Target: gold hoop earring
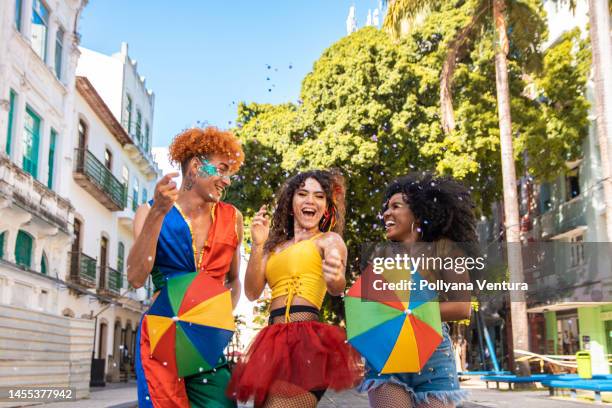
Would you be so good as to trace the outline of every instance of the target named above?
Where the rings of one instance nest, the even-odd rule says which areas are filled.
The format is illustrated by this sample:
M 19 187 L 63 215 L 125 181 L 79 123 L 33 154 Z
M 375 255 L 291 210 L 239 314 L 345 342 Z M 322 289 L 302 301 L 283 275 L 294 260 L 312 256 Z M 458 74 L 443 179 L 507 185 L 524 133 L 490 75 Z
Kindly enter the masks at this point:
M 417 233 L 418 231 L 421 239 L 423 238 L 423 232 L 422 228 L 418 227 L 417 228 Z M 411 233 L 415 232 L 414 231 L 414 226 L 415 222 L 413 221 L 411 225 Z

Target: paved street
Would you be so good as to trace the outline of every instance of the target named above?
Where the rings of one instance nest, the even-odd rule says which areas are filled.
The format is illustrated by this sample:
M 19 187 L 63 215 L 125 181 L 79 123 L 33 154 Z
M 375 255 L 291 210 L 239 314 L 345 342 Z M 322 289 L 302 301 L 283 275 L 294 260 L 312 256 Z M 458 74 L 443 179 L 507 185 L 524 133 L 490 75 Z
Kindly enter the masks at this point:
M 510 392 L 481 389 L 473 389 L 470 401 L 463 404 L 462 408 L 575 408 L 582 408 L 593 406 L 593 403 L 585 402 L 573 402 L 567 399 L 552 398 L 548 397 L 548 391 L 514 391 Z M 319 407 L 330 408 L 334 407 L 359 408 L 369 408 L 367 397 L 353 392 L 346 392 L 341 394 L 329 393 L 324 397 Z
M 572 401 L 567 397 L 561 398 L 557 397 L 551 398 L 546 390 L 525 391 L 487 390 L 482 382 L 475 380 L 471 380 L 462 384 L 462 388 L 469 390 L 471 394 L 470 401 L 463 404 L 463 408 L 585 408 L 596 404 L 584 400 Z M 103 389 L 97 389 L 92 392 L 90 399 L 69 403 L 61 403 L 45 404 L 44 408 L 131 408 L 136 407 L 136 391 L 135 384 L 121 385 L 112 385 Z M 352 391 L 340 393 L 327 392 L 319 405 L 320 408 L 369 408 L 367 397 Z M 240 408 L 252 408 L 251 404 L 238 407 Z M 612 406 L 612 404 L 601 404 L 605 406 Z

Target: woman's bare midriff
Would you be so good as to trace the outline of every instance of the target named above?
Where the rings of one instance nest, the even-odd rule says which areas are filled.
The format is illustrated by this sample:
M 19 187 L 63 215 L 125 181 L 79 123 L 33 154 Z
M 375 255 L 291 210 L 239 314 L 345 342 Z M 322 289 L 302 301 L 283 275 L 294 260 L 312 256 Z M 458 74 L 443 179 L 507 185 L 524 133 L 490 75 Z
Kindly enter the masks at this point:
M 285 301 L 286 303 L 287 295 L 283 296 L 280 296 L 272 300 L 270 306 L 270 310 L 274 310 L 280 308 L 285 308 L 286 306 Z M 318 307 L 304 298 L 296 295 L 293 299 L 291 305 L 302 305 L 314 307 L 318 309 Z

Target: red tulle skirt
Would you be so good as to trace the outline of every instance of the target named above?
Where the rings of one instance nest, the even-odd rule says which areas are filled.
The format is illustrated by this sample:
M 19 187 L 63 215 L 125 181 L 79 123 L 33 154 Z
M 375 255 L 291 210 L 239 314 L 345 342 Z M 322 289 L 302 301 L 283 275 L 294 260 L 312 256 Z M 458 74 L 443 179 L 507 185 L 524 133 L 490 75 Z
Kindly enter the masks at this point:
M 340 390 L 355 387 L 360 383 L 363 371 L 361 358 L 357 351 L 346 341 L 346 334 L 341 328 L 316 321 L 302 321 L 297 322 L 274 324 L 266 327 L 256 337 L 234 369 L 227 391 L 228 397 L 243 402 L 253 398 L 257 405 L 262 404 L 269 395 L 279 395 L 285 397 L 291 397 L 311 391 L 319 391 L 327 389 Z

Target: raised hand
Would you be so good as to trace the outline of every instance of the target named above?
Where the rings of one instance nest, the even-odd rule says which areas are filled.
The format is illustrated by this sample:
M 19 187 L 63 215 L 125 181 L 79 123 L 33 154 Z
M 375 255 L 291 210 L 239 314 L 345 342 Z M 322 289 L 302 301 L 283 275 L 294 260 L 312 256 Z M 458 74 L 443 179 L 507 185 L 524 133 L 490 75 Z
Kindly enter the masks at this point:
M 340 253 L 337 248 L 333 248 L 326 252 L 325 257 L 323 261 L 323 276 L 327 284 L 332 284 L 336 283 L 340 281 L 344 278 L 344 266 L 342 258 Z
M 267 209 L 266 205 L 262 205 L 258 211 L 253 218 L 251 225 L 251 236 L 253 245 L 258 246 L 263 245 L 266 241 L 268 237 L 270 228 L 270 222 L 269 218 L 267 214 Z
M 179 191 L 178 191 L 176 183 L 172 179 L 178 176 L 178 171 L 164 175 L 156 185 L 154 195 L 154 207 L 160 210 L 165 214 L 169 211 L 177 200 Z

